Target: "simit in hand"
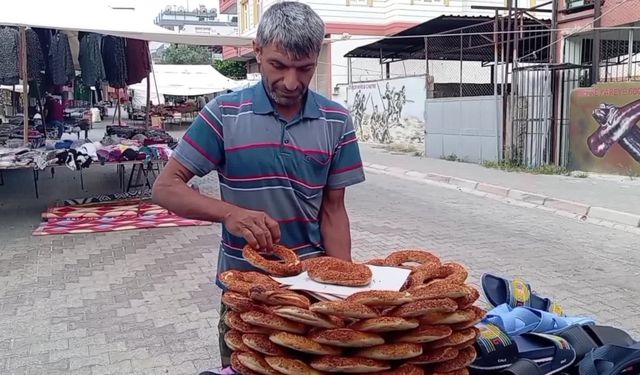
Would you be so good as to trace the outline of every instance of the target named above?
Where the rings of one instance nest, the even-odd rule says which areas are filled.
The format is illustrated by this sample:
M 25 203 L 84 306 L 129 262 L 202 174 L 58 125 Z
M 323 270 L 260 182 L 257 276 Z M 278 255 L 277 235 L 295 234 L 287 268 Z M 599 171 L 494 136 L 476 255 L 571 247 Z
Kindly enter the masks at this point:
M 264 250 L 271 251 L 274 245 L 280 241 L 281 234 L 278 222 L 263 212 L 250 210 L 237 207 L 228 212 L 223 219 L 223 223 L 228 231 L 233 235 L 244 238 L 250 246 L 257 250 Z

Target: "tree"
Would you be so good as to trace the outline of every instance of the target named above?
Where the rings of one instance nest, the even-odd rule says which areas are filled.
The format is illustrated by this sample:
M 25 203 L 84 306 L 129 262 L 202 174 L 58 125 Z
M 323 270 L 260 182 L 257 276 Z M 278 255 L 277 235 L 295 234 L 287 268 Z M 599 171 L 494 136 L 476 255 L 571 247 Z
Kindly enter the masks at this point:
M 230 78 L 235 79 L 246 79 L 247 71 L 245 63 L 237 61 L 231 60 L 215 60 L 213 64 L 214 68 L 224 75 Z
M 212 54 L 209 48 L 201 46 L 196 46 L 176 44 L 172 44 L 164 51 L 163 58 L 163 63 L 167 64 L 188 65 L 195 65 L 212 64 Z

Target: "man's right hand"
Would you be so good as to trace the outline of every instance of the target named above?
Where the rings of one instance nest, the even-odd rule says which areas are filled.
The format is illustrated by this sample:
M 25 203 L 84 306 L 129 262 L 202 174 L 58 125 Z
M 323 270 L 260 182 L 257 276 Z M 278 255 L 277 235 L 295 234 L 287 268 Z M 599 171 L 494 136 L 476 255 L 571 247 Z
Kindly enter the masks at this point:
M 249 210 L 237 207 L 235 207 L 227 213 L 223 219 L 223 223 L 228 231 L 232 234 L 239 237 L 243 237 L 252 248 L 259 250 L 264 250 L 271 251 L 274 244 L 279 243 L 281 234 L 278 222 L 263 212 Z

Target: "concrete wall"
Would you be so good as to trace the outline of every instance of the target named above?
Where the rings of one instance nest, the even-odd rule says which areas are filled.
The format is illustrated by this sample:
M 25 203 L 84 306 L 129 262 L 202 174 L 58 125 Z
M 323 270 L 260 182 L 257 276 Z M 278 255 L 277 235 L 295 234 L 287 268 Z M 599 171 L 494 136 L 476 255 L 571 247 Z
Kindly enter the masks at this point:
M 424 115 L 425 119 L 425 156 L 435 158 L 441 158 L 454 155 L 458 158 L 471 162 L 479 162 L 498 159 L 498 127 L 502 120 L 502 99 L 491 96 L 482 97 L 430 99 L 426 100 Z

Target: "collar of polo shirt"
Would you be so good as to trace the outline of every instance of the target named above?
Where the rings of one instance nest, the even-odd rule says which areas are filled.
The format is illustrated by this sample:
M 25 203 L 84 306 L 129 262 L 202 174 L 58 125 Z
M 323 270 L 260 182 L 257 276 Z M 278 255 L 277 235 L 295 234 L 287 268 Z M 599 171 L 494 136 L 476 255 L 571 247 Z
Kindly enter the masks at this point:
M 254 86 L 253 101 L 253 112 L 262 115 L 273 114 L 275 111 L 271 101 L 268 96 L 263 81 L 261 81 Z M 314 92 L 309 89 L 305 97 L 305 102 L 303 112 L 303 118 L 312 119 L 317 119 L 322 117 L 319 106 L 316 100 Z

